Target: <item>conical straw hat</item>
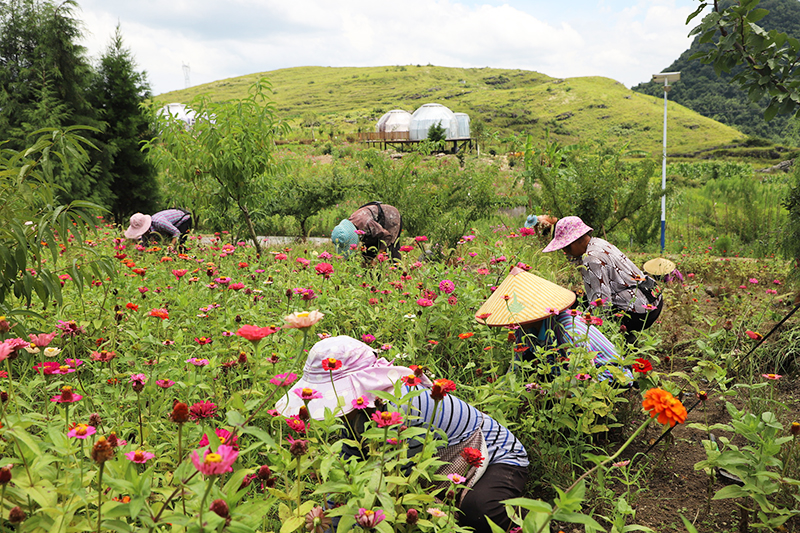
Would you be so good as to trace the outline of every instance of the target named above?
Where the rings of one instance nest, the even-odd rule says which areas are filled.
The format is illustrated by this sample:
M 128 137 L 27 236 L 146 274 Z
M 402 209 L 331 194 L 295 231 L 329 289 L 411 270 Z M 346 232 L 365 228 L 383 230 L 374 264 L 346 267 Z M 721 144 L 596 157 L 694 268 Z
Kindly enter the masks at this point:
M 673 271 L 676 267 L 675 263 L 664 258 L 656 258 L 648 261 L 643 265 L 643 270 L 649 274 L 656 276 L 660 276 L 668 274 Z
M 480 322 L 492 326 L 506 326 L 514 324 L 524 324 L 543 319 L 553 314 L 553 310 L 559 312 L 570 307 L 577 299 L 573 292 L 544 279 L 515 267 L 487 301 L 481 306 L 475 316 Z M 488 317 L 484 319 L 477 318 L 488 313 Z

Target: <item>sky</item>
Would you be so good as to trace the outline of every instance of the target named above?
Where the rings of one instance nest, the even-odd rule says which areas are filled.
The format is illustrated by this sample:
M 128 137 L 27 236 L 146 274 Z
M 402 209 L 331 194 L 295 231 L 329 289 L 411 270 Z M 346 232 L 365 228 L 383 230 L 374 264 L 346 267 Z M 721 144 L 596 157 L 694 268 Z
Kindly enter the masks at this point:
M 686 18 L 699 6 L 698 0 L 460 0 L 405 0 L 401 2 L 378 0 L 79 0 L 73 15 L 83 23 L 84 45 L 92 59 L 97 60 L 109 46 L 118 24 L 126 47 L 131 51 L 139 71 L 146 71 L 154 96 L 187 87 L 184 66 L 189 66 L 189 86 L 255 73 L 300 66 L 354 67 L 429 64 L 448 67 L 487 67 L 532 70 L 554 77 L 605 76 L 631 87 L 666 69 L 691 43 Z

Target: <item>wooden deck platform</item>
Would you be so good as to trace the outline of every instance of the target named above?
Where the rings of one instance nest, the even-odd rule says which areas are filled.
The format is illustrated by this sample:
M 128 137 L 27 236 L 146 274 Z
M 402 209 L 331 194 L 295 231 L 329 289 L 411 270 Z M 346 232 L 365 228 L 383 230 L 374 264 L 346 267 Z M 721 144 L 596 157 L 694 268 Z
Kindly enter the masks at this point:
M 378 145 L 383 149 L 391 147 L 405 152 L 405 147 L 412 147 L 422 141 L 416 140 L 409 139 L 409 132 L 362 132 L 358 134 L 358 141 L 364 143 Z M 445 139 L 446 146 L 451 148 L 446 152 L 455 154 L 464 151 L 472 151 L 475 147 L 474 138 Z

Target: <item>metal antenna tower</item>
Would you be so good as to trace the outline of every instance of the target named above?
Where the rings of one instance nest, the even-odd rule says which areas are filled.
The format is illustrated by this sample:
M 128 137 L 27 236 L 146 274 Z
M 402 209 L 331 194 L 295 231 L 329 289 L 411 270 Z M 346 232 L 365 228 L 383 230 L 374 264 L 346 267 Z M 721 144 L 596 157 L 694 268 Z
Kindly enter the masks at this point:
M 189 88 L 190 86 L 190 66 L 187 64 L 182 64 L 182 68 L 184 76 L 185 82 L 185 88 Z

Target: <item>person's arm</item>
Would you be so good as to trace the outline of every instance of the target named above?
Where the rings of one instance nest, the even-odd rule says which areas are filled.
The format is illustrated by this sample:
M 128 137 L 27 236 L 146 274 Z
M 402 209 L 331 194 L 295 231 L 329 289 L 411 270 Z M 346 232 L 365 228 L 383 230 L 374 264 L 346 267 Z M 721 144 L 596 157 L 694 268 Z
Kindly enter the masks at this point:
M 597 258 L 588 254 L 584 254 L 581 267 L 579 267 L 584 283 L 584 287 L 586 295 L 588 301 L 594 301 L 601 298 L 605 301 L 605 306 L 611 306 L 612 302 L 612 295 L 610 282 L 611 276 L 604 264 Z

